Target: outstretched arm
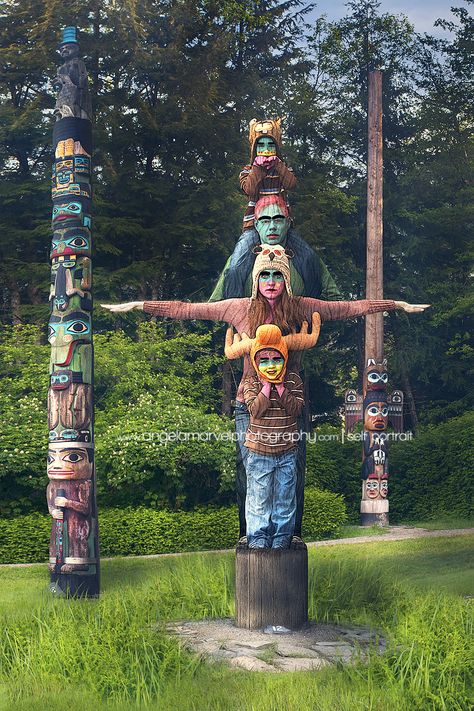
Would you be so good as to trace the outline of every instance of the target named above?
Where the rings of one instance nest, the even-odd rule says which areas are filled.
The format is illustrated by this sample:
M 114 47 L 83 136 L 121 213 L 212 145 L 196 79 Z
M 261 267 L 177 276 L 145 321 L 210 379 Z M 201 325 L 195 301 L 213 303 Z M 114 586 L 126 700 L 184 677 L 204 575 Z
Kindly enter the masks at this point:
M 216 321 L 225 321 L 233 326 L 242 308 L 246 308 L 248 299 L 229 299 L 213 303 L 204 302 L 202 303 L 193 303 L 178 301 L 159 301 L 129 302 L 124 304 L 112 305 L 101 304 L 102 306 L 115 313 L 125 312 L 136 309 L 141 310 L 154 316 L 168 317 L 179 320 L 183 320 L 198 319 Z
M 375 300 L 341 301 L 327 302 L 312 298 L 302 297 L 300 301 L 307 319 L 315 311 L 319 311 L 323 321 L 336 320 L 341 320 L 386 311 L 403 310 L 409 313 L 415 313 L 424 311 L 430 305 L 424 304 L 411 305 L 406 302 L 389 300 Z

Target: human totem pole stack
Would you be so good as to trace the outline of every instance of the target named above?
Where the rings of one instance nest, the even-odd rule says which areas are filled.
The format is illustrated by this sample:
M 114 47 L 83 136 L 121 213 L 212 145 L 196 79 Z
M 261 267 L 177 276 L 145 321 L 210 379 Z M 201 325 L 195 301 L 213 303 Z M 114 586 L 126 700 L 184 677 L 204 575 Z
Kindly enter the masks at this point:
M 48 415 L 49 435 L 47 503 L 53 520 L 50 545 L 51 590 L 58 594 L 97 596 L 99 592 L 99 559 L 94 460 L 93 415 L 93 381 L 91 235 L 91 163 L 92 141 L 91 106 L 86 68 L 80 56 L 75 27 L 65 27 L 59 49 L 63 63 L 58 69 L 55 85 L 59 91 L 55 108 L 56 121 L 53 131 L 54 160 L 52 174 L 52 224 L 50 314 L 48 340 L 51 345 L 50 380 L 48 395 Z

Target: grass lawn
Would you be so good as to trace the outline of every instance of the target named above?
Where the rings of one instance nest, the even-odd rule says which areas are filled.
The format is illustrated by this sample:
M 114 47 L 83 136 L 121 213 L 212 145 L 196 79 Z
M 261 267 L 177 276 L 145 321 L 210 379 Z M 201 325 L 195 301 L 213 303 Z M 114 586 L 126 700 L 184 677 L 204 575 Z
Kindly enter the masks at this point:
M 103 563 L 102 597 L 97 601 L 53 600 L 47 591 L 47 574 L 44 566 L 0 569 L 0 614 L 3 620 L 0 641 L 0 709 L 20 711 L 60 711 L 162 709 L 166 711 L 455 711 L 474 709 L 474 603 L 467 596 L 474 594 L 473 535 L 453 538 L 424 539 L 395 542 L 380 540 L 371 543 L 310 549 L 310 617 L 318 619 L 370 624 L 384 631 L 390 646 L 384 657 L 373 656 L 368 665 L 286 674 L 248 673 L 209 663 L 179 648 L 177 641 L 160 630 L 160 624 L 172 619 L 230 616 L 234 613 L 233 554 L 190 554 L 174 558 L 140 559 L 117 559 Z

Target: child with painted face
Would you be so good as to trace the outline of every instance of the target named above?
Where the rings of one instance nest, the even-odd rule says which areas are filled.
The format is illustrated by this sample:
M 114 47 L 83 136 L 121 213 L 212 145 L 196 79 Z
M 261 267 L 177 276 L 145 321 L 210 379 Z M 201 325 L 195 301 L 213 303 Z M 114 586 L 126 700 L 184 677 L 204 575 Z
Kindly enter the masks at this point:
M 286 191 L 294 189 L 297 182 L 292 170 L 286 165 L 281 156 L 281 142 L 282 136 L 280 119 L 274 119 L 259 121 L 253 118 L 249 125 L 250 163 L 243 168 L 239 177 L 241 189 L 248 196 L 249 200 L 243 220 L 243 231 L 253 229 L 255 216 L 254 212 L 256 203 L 261 197 L 272 195 L 281 196 L 287 205 Z
M 250 423 L 246 434 L 245 445 L 249 451 L 246 461 L 247 491 L 245 506 L 248 544 L 250 548 L 289 548 L 294 531 L 296 512 L 296 477 L 298 440 L 299 434 L 297 419 L 304 405 L 302 380 L 296 372 L 286 373 L 288 358 L 288 347 L 277 325 L 269 324 L 258 328 L 250 350 L 250 358 L 255 370 L 255 375 L 248 376 L 243 383 L 244 399 L 250 414 Z

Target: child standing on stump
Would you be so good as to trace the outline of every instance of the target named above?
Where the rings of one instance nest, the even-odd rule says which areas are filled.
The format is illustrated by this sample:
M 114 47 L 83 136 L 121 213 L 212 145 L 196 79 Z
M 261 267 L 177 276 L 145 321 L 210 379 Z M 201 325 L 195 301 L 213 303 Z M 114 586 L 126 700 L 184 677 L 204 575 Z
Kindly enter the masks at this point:
M 290 546 L 295 527 L 296 505 L 296 475 L 298 444 L 300 436 L 297 419 L 304 405 L 302 380 L 296 372 L 286 372 L 289 349 L 300 350 L 314 345 L 319 334 L 320 318 L 316 312 L 313 319 L 313 332 L 309 336 L 306 324 L 299 333 L 283 337 L 279 328 L 273 324 L 266 324 L 258 327 L 255 339 L 248 339 L 243 333 L 243 338 L 235 337 L 234 346 L 230 345 L 231 337 L 228 333 L 226 355 L 236 357 L 230 353 L 235 347 L 249 351 L 255 373 L 246 377 L 243 384 L 243 394 L 250 413 L 250 423 L 246 434 L 245 445 L 249 450 L 246 466 L 247 480 L 246 510 L 247 540 L 249 548 L 267 548 L 282 549 Z

